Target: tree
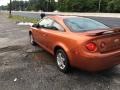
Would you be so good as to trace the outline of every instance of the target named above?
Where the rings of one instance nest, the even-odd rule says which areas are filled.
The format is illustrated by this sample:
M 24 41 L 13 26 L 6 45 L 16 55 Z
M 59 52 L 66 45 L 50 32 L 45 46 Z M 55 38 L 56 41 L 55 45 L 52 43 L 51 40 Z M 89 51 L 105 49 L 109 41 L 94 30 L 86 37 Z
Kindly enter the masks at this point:
M 15 11 L 22 10 L 22 11 L 26 10 L 27 6 L 28 8 L 28 2 L 26 1 L 17 1 L 15 0 L 11 2 L 12 5 L 11 10 L 17 10 Z M 8 10 L 10 7 L 10 4 L 8 4 L 8 8 L 9 6 Z
M 21 1 L 16 0 L 12 1 L 12 10 L 32 10 L 37 11 L 41 10 L 46 11 L 51 11 L 58 10 L 64 12 L 98 12 L 99 10 L 99 6 L 100 8 L 100 12 L 120 12 L 120 0 L 101 0 L 101 2 L 100 4 L 99 2 L 100 0 L 58 0 L 58 2 L 55 2 L 55 0 L 31 0 L 24 2 L 26 1 Z M 7 4 L 9 5 L 5 7 L 5 6 L 0 7 L 2 9 L 10 9 L 6 7 L 9 7 L 10 4 Z
M 59 0 L 59 6 L 60 4 L 59 8 L 60 6 L 59 10 L 62 11 L 68 11 L 81 12 L 85 12 L 92 11 L 90 12 L 94 11 L 92 12 L 97 11 L 97 1 L 95 0 Z
M 116 12 L 120 13 L 120 0 L 110 0 L 112 1 L 108 2 L 108 6 L 107 7 L 108 12 Z
M 46 11 L 53 11 L 55 8 L 54 4 L 55 4 L 54 0 L 30 0 L 29 3 L 28 11 L 29 10 L 33 10 L 37 11 L 41 10 Z

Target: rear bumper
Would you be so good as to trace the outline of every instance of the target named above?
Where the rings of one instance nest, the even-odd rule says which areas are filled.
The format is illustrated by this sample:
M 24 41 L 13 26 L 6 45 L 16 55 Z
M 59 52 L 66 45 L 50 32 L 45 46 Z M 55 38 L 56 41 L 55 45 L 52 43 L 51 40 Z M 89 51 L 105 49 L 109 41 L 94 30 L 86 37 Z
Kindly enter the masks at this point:
M 73 61 L 74 60 L 73 66 L 74 66 L 81 69 L 93 72 L 99 71 L 103 70 L 108 69 L 116 65 L 120 64 L 120 51 L 117 51 L 117 52 L 106 54 L 96 54 L 90 53 L 92 54 L 89 53 L 85 54 L 87 53 L 82 53 L 78 55 L 74 56 L 76 55 L 72 56 L 74 57 Z

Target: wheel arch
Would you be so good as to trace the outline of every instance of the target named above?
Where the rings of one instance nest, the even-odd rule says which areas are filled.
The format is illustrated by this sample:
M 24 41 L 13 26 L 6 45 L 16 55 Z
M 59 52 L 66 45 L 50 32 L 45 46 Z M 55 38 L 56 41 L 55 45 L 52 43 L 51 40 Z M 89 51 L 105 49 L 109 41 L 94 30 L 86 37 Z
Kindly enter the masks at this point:
M 60 49 L 64 50 L 67 55 L 67 56 L 69 60 L 70 65 L 71 63 L 71 55 L 70 50 L 67 48 L 68 47 L 62 44 L 58 44 L 60 45 L 56 45 L 54 48 L 54 56 L 56 52 L 59 48 Z
M 65 51 L 61 46 L 58 45 L 54 47 L 54 56 L 56 52 L 58 49 L 63 49 Z
M 32 33 L 32 31 L 29 31 L 29 35 L 33 34 Z
M 54 46 L 54 55 L 58 49 L 63 49 L 66 53 L 66 55 L 69 51 L 69 49 L 67 48 L 68 47 L 63 44 L 60 43 Z

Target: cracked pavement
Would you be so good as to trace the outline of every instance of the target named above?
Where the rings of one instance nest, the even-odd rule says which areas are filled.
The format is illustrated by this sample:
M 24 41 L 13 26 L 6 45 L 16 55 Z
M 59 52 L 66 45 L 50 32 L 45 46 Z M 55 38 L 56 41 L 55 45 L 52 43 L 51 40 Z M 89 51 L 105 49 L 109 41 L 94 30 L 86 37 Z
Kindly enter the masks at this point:
M 120 65 L 117 66 L 110 70 L 99 73 L 94 74 L 82 71 L 77 69 L 73 69 L 71 73 L 67 74 L 64 74 L 58 70 L 55 64 L 55 61 L 53 56 L 52 56 L 41 48 L 36 46 L 36 47 L 30 45 L 28 33 L 29 27 L 25 26 L 17 26 L 16 23 L 11 20 L 7 18 L 7 16 L 0 13 L 0 90 L 120 90 Z

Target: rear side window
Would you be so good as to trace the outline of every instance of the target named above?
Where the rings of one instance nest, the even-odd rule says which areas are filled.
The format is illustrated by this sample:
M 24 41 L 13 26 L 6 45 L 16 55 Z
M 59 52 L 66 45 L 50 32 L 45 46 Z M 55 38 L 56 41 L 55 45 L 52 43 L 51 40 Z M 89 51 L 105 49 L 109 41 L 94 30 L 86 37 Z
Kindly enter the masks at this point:
M 52 26 L 54 30 L 63 31 L 64 31 L 64 29 L 61 25 L 56 22 L 54 22 Z
M 64 31 L 64 29 L 60 24 L 53 20 L 49 18 L 44 18 L 43 20 L 39 22 L 39 25 L 43 28 L 49 29 L 52 30 L 60 31 Z
M 99 22 L 88 18 L 74 17 L 72 18 L 70 18 L 64 19 L 65 24 L 72 30 L 70 31 L 76 32 L 80 32 L 93 30 L 98 29 L 103 29 L 110 28 L 105 25 Z

